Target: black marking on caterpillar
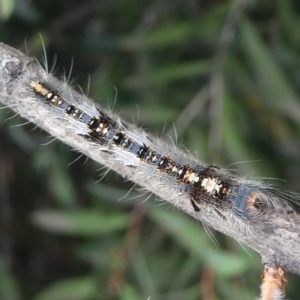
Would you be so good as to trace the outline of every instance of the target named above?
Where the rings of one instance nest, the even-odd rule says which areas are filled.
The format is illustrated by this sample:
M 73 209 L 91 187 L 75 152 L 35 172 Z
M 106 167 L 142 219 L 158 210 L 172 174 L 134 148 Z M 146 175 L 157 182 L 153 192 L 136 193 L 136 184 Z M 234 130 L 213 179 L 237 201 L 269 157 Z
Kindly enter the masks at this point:
M 106 114 L 99 110 L 96 111 L 95 115 L 91 115 L 82 109 L 77 107 L 74 103 L 68 103 L 61 95 L 58 91 L 50 88 L 43 81 L 34 81 L 30 83 L 32 91 L 38 96 L 43 99 L 46 104 L 63 110 L 66 115 L 76 121 L 86 125 L 86 129 L 85 138 L 101 145 L 106 145 L 107 147 L 118 148 L 131 153 L 142 162 L 156 167 L 157 171 L 172 177 L 178 185 L 181 185 L 180 190 L 189 194 L 191 203 L 196 212 L 200 211 L 198 204 L 204 203 L 212 207 L 220 214 L 225 209 L 229 210 L 235 215 L 246 220 L 265 211 L 268 193 L 276 199 L 276 195 L 265 187 L 260 186 L 255 182 L 242 182 L 215 166 L 208 166 L 204 167 L 199 165 L 192 167 L 188 164 L 181 164 L 176 161 L 169 155 L 164 155 L 158 152 L 143 142 L 142 143 L 129 137 L 126 132 L 127 128 L 114 120 Z

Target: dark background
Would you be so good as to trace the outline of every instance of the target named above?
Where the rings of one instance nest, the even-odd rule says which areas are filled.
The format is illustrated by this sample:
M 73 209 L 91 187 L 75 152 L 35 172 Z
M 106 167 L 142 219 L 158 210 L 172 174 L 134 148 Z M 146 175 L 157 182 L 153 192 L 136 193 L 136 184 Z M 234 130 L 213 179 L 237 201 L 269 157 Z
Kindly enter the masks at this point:
M 249 177 L 269 178 L 269 182 L 288 190 L 300 191 L 300 98 L 300 8 L 297 0 L 233 1 L 159 0 L 53 1 L 0 0 L 0 40 L 42 61 L 43 53 L 41 36 L 46 47 L 49 66 L 58 56 L 54 71 L 60 77 L 69 73 L 73 61 L 71 77 L 89 96 L 119 113 L 127 120 L 137 124 L 169 141 L 175 139 L 173 123 L 177 131 L 177 143 L 182 144 L 201 160 L 239 171 Z M 136 190 L 127 194 L 133 185 L 112 172 L 99 182 L 105 172 L 101 167 L 57 141 L 5 108 L 0 110 L 0 300 L 93 299 L 152 300 L 185 299 L 253 299 L 259 295 L 260 276 L 263 269 L 258 255 L 229 238 L 211 231 L 218 243 L 214 242 L 199 223 L 160 200 Z M 297 299 L 299 294 L 299 277 L 288 275 L 287 291 L 289 299 Z

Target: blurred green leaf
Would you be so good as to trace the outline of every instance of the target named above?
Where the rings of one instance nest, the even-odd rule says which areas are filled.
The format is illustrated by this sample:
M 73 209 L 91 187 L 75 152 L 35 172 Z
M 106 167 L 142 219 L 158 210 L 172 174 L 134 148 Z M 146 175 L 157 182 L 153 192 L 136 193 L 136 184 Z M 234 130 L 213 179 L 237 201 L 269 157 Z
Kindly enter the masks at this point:
M 150 295 L 155 298 L 156 292 L 156 288 L 155 281 L 156 277 L 153 277 L 151 272 L 150 269 L 150 265 L 151 265 L 147 257 L 144 256 L 142 252 L 137 249 L 138 250 L 135 250 L 131 258 L 133 272 L 135 275 L 138 285 L 143 293 L 147 293 L 145 294 Z
M 159 85 L 167 84 L 171 82 L 181 80 L 185 80 L 189 78 L 194 78 L 201 75 L 202 76 L 206 75 L 209 73 L 211 66 L 211 61 L 202 60 L 200 61 L 195 61 L 182 64 L 178 64 L 170 66 L 166 66 L 159 69 L 152 73 L 148 74 L 146 78 L 142 78 L 139 76 L 127 79 L 125 82 L 125 85 L 131 88 L 141 87 L 144 85 L 156 85 L 161 84 Z
M 7 21 L 5 20 L 9 19 L 13 12 L 15 7 L 15 0 L 0 0 L 0 20 Z
M 190 217 L 176 211 L 175 210 L 171 212 L 162 210 L 155 207 L 152 207 L 150 211 L 150 215 L 152 219 L 159 223 L 161 227 L 168 231 L 179 243 L 191 253 L 192 253 L 202 261 L 204 260 L 209 262 L 215 273 L 223 277 L 234 276 L 246 270 L 249 266 L 242 256 L 237 254 L 233 255 L 221 250 L 217 251 L 216 246 L 209 243 L 207 235 L 202 229 L 199 224 Z
M 148 32 L 145 36 L 140 39 L 140 44 L 144 49 L 150 50 L 153 48 L 161 48 L 167 46 L 173 45 L 173 47 L 175 43 L 181 43 L 185 41 L 190 38 L 192 34 L 196 35 L 197 31 L 195 27 L 195 23 L 193 22 L 180 23 L 176 22 L 177 23 L 170 23 L 164 26 L 160 26 L 155 30 Z
M 97 282 L 93 276 L 87 276 L 87 277 L 64 279 L 56 282 L 48 286 L 41 291 L 33 300 L 79 300 L 96 299 L 98 293 Z M 100 300 L 102 295 L 98 295 Z
M 42 147 L 37 149 L 37 154 L 36 152 L 34 163 L 37 169 L 42 171 L 47 174 L 49 178 L 48 185 L 53 188 L 51 189 L 57 201 L 58 202 L 67 207 L 72 207 L 76 202 L 76 197 L 74 188 L 72 180 L 68 171 L 68 165 L 69 161 L 67 159 L 71 157 L 60 148 L 54 152 L 51 148 Z M 59 150 L 59 158 L 57 152 L 58 152 Z
M 288 81 L 287 77 L 278 65 L 271 52 L 262 41 L 254 25 L 250 21 L 245 18 L 241 25 L 241 44 L 245 54 L 251 66 L 253 74 L 257 83 L 257 86 L 260 90 L 262 101 L 271 109 L 278 112 L 284 113 L 299 124 L 300 122 L 300 104 L 296 92 Z
M 207 253 L 206 254 L 206 258 L 209 264 L 213 269 L 216 275 L 225 278 L 234 276 L 238 276 L 242 273 L 246 271 L 250 266 L 249 262 L 245 260 L 245 259 L 242 255 L 236 254 L 231 254 L 224 251 L 219 251 L 216 249 L 212 249 Z
M 101 202 L 105 202 L 109 203 L 113 205 L 117 205 L 121 207 L 131 207 L 136 201 L 125 201 L 126 197 L 125 197 L 128 192 L 126 188 L 123 186 L 118 187 L 111 185 L 105 184 L 101 182 L 89 182 L 91 183 L 87 184 L 87 189 L 91 196 L 95 198 L 95 202 L 99 203 L 99 199 L 101 199 Z M 138 192 L 131 191 L 133 192 L 129 195 L 133 198 L 139 196 Z
M 40 228 L 47 231 L 63 234 L 87 237 L 103 234 L 112 234 L 117 231 L 124 230 L 128 224 L 129 216 L 125 213 L 117 213 L 109 214 L 93 210 L 67 211 L 51 210 L 35 211 L 31 217 L 32 222 Z
M 156 207 L 152 206 L 149 212 L 151 218 L 170 234 L 185 248 L 191 253 L 192 253 L 202 260 L 203 260 L 206 255 L 213 247 L 210 243 L 206 233 L 202 229 L 200 224 L 190 217 L 176 210 L 165 210 L 160 207 Z
M 122 287 L 119 292 L 119 299 L 122 300 L 140 300 L 141 298 L 137 290 L 132 286 L 128 284 L 123 284 Z
M 232 161 L 238 163 L 239 169 L 250 174 L 258 174 L 263 168 L 263 176 L 271 176 L 272 172 L 271 166 L 263 158 L 261 153 L 256 154 L 252 147 L 245 142 L 246 138 L 239 123 L 240 119 L 237 117 L 240 112 L 239 116 L 242 120 L 243 116 L 243 111 L 241 107 L 239 107 L 239 99 L 236 98 L 235 95 L 229 95 L 226 88 L 224 103 L 224 108 L 223 112 L 224 123 L 222 127 L 223 129 L 223 138 L 224 148 L 227 152 Z

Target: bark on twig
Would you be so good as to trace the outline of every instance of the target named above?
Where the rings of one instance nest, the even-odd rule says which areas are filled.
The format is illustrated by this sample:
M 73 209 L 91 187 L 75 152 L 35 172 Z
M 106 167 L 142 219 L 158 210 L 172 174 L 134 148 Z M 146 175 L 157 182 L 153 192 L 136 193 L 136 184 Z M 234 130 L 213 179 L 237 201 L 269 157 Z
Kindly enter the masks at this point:
M 204 204 L 199 204 L 200 212 L 195 212 L 190 202 L 189 197 L 172 188 L 157 182 L 157 177 L 144 176 L 142 169 L 138 174 L 129 166 L 117 160 L 109 153 L 102 151 L 98 151 L 97 147 L 79 135 L 71 134 L 66 129 L 66 122 L 62 119 L 53 117 L 41 101 L 26 101 L 28 95 L 24 89 L 20 91 L 20 84 L 30 86 L 30 82 L 26 82 L 29 73 L 37 78 L 44 72 L 39 64 L 21 52 L 0 42 L 0 101 L 23 117 L 34 123 L 73 148 L 100 163 L 117 172 L 122 176 L 151 191 L 168 202 L 209 226 L 247 245 L 260 253 L 263 262 L 276 269 L 278 265 L 286 271 L 300 275 L 300 219 L 298 214 L 292 213 L 276 212 L 264 221 L 264 226 L 250 234 L 247 224 L 230 222 L 230 217 L 226 218 L 226 211 L 224 214 L 225 218 L 220 218 L 212 209 L 208 209 Z M 71 96 L 82 101 L 91 102 L 91 100 L 73 90 Z M 59 85 L 66 85 L 56 79 L 52 79 Z M 150 138 L 159 143 L 165 143 L 154 137 Z M 187 156 L 182 151 L 182 157 Z

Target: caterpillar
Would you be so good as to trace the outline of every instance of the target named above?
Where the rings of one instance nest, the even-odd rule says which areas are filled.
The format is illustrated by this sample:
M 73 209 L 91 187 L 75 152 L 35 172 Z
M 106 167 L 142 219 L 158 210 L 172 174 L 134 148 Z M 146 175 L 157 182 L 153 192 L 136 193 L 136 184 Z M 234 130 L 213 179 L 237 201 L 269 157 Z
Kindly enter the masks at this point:
M 298 217 L 292 206 L 292 202 L 299 203 L 299 194 L 291 192 L 282 191 L 260 180 L 247 178 L 224 168 L 204 163 L 174 145 L 170 145 L 140 128 L 121 119 L 110 110 L 93 102 L 84 95 L 72 90 L 66 81 L 60 81 L 49 72 L 47 66 L 42 66 L 18 51 L 0 43 L 0 86 L 3 96 L 0 100 L 3 104 L 75 149 L 123 176 L 201 221 L 205 226 L 209 226 L 251 247 L 261 254 L 263 262 L 274 268 L 281 267 L 285 270 L 300 274 L 298 246 Z
M 56 89 L 52 88 L 50 84 L 42 81 L 33 81 L 30 83 L 31 91 L 43 101 L 46 105 L 56 109 L 67 117 L 75 133 L 81 135 L 87 140 L 107 149 L 107 151 L 118 151 L 127 161 L 130 156 L 135 158 L 135 165 L 144 165 L 155 168 L 156 173 L 165 175 L 173 184 L 177 184 L 181 192 L 189 195 L 191 205 L 196 212 L 200 211 L 198 204 L 203 203 L 214 208 L 221 215 L 223 210 L 228 210 L 235 216 L 246 221 L 253 221 L 260 215 L 266 213 L 279 204 L 275 189 L 263 185 L 257 181 L 246 180 L 239 178 L 228 172 L 218 167 L 201 164 L 192 164 L 176 160 L 170 153 L 163 153 L 157 150 L 157 146 L 149 141 L 145 141 L 136 134 L 132 134 L 123 122 L 114 119 L 106 113 L 94 107 L 88 109 L 68 100 L 63 97 L 61 92 Z

